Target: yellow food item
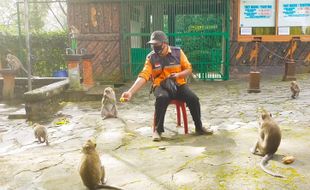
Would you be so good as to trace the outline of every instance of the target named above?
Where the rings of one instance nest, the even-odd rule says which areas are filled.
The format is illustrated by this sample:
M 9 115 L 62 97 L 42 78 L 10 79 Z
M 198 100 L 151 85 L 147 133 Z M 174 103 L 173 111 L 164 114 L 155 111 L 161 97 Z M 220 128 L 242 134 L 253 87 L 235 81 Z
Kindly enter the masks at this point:
M 282 158 L 282 163 L 286 164 L 290 164 L 294 162 L 295 161 L 295 157 L 293 156 L 286 156 Z

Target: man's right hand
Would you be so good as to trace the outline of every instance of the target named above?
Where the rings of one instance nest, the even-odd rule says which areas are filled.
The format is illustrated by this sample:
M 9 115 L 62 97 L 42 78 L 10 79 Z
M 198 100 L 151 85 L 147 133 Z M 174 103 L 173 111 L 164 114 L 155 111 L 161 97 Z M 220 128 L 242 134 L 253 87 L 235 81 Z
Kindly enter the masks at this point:
M 123 93 L 121 97 L 121 100 L 124 100 L 124 102 L 130 101 L 132 96 L 132 93 L 128 91 L 127 91 Z
M 125 102 L 130 101 L 133 95 L 134 94 L 147 82 L 146 79 L 142 78 L 143 77 L 138 77 L 134 84 L 132 85 L 130 89 L 122 94 L 120 101 Z

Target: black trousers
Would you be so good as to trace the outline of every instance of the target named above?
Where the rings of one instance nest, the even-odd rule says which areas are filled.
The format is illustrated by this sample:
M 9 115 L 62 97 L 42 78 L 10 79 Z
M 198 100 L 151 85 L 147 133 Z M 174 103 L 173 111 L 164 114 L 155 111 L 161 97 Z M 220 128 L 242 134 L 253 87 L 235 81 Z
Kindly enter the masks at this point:
M 189 109 L 193 119 L 195 126 L 195 130 L 199 130 L 202 128 L 201 115 L 199 99 L 194 92 L 193 92 L 189 89 L 188 85 L 183 85 L 178 87 L 177 96 L 175 99 L 185 101 L 187 106 Z M 156 97 L 155 106 L 155 124 L 157 132 L 160 133 L 164 132 L 164 121 L 167 108 L 171 99 L 169 96 L 168 92 L 160 86 L 154 89 L 154 96 Z

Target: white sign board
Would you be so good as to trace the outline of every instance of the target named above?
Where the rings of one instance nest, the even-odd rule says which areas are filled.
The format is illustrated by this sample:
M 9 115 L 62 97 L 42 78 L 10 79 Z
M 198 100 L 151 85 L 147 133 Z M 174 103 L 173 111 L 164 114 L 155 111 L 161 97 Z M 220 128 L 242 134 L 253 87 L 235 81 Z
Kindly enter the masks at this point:
M 252 35 L 252 28 L 250 27 L 241 27 L 240 30 L 240 34 L 243 35 Z
M 288 27 L 278 27 L 278 34 L 281 35 L 289 35 L 290 33 L 290 28 Z
M 275 25 L 275 0 L 241 0 L 240 3 L 240 27 L 274 27 Z
M 278 25 L 281 26 L 310 26 L 310 0 L 280 0 L 279 2 L 279 6 Z

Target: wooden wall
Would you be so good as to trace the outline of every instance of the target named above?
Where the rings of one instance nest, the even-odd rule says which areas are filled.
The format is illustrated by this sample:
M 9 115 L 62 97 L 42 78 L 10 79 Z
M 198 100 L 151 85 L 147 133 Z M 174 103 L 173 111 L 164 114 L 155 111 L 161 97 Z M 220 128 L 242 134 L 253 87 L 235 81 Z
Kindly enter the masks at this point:
M 120 10 L 120 1 L 113 2 L 113 3 L 105 1 L 94 3 L 79 3 L 72 1 L 68 1 L 68 26 L 74 25 L 80 32 L 78 39 L 78 48 L 86 48 L 91 53 L 96 54 L 93 60 L 94 64 L 94 74 L 96 80 L 111 81 L 122 81 L 121 62 L 121 51 Z M 238 0 L 230 0 L 231 5 L 230 10 L 231 17 L 230 20 L 230 36 L 231 40 L 230 47 L 230 56 L 231 72 L 236 74 L 247 73 L 253 65 L 255 60 L 253 56 L 255 55 L 254 44 L 253 42 L 238 42 Z M 260 71 L 266 72 L 270 72 L 271 74 L 283 72 L 285 60 L 280 57 L 286 57 L 291 47 L 290 42 L 262 42 L 262 44 L 258 54 L 258 66 Z M 310 42 L 303 42 L 299 41 L 294 48 L 294 59 L 298 60 L 297 64 L 301 71 L 309 70 L 310 60 Z
M 258 56 L 258 69 L 262 72 L 268 74 L 279 74 L 284 72 L 284 65 L 286 60 L 280 57 L 288 57 L 288 53 L 291 48 L 293 52 L 293 57 L 297 62 L 298 72 L 306 72 L 310 71 L 310 42 L 297 41 L 297 42 L 293 47 L 290 42 L 262 42 L 259 49 Z M 238 74 L 247 73 L 251 68 L 254 64 L 255 46 L 255 42 L 238 42 L 238 0 L 231 0 L 231 22 L 230 39 L 231 37 L 230 52 L 230 58 L 231 70 L 232 74 Z
M 88 52 L 95 55 L 93 62 L 94 76 L 96 80 L 109 81 L 121 81 L 122 77 L 120 65 L 121 65 L 120 48 L 120 5 L 118 2 L 114 3 L 107 2 L 89 3 L 75 3 L 71 1 L 68 4 L 68 26 L 74 25 L 80 32 L 78 36 L 78 48 L 86 48 Z

